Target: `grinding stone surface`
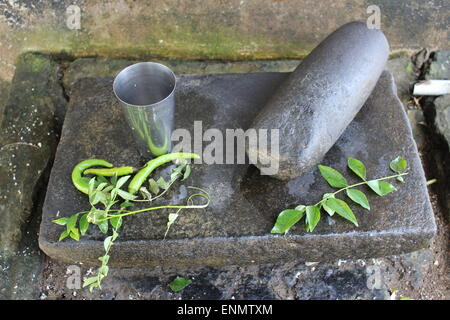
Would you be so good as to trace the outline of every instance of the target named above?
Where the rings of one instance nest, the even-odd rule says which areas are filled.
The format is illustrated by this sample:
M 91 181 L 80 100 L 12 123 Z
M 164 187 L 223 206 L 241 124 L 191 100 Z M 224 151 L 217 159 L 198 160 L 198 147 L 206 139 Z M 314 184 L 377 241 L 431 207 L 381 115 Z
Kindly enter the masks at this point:
M 259 175 L 259 170 L 251 165 L 217 165 L 195 164 L 188 180 L 178 183 L 166 201 L 181 203 L 186 196 L 186 186 L 191 185 L 208 189 L 213 202 L 207 209 L 184 211 L 172 227 L 167 238 L 163 239 L 169 211 L 149 214 L 145 213 L 125 218 L 119 237 L 111 252 L 110 264 L 118 266 L 157 265 L 217 265 L 290 260 L 319 261 L 350 258 L 378 257 L 412 251 L 425 247 L 436 232 L 434 218 L 428 196 L 424 174 L 407 118 L 396 95 L 392 76 L 384 71 L 373 93 L 360 112 L 322 162 L 343 172 L 352 184 L 358 181 L 346 168 L 346 157 L 355 157 L 366 163 L 369 179 L 392 174 L 389 169 L 389 161 L 400 155 L 407 158 L 410 172 L 404 184 L 393 182 L 400 190 L 380 198 L 364 188 L 372 208 L 369 212 L 352 204 L 360 225 L 356 227 L 339 217 L 328 218 L 324 215 L 313 233 L 306 233 L 303 221 L 292 228 L 288 236 L 272 235 L 270 231 L 279 212 L 285 208 L 291 208 L 298 204 L 311 204 L 317 202 L 322 194 L 331 190 L 315 168 L 300 178 L 287 182 Z M 118 104 L 113 95 L 111 78 L 83 79 L 74 84 L 69 107 L 51 175 L 44 207 L 39 240 L 41 248 L 51 257 L 65 261 L 98 264 L 97 258 L 103 254 L 103 235 L 94 227 L 78 242 L 68 239 L 58 242 L 62 227 L 50 222 L 55 218 L 69 216 L 76 212 L 89 209 L 89 204 L 85 196 L 72 187 L 70 176 L 73 166 L 83 159 L 94 157 L 103 158 L 117 165 L 140 165 L 146 161 L 140 158 Z M 194 120 L 203 120 L 203 129 L 248 128 L 253 119 L 278 86 L 287 77 L 287 73 L 258 73 L 252 74 L 194 75 L 181 76 L 177 85 L 176 128 L 187 128 L 193 136 Z

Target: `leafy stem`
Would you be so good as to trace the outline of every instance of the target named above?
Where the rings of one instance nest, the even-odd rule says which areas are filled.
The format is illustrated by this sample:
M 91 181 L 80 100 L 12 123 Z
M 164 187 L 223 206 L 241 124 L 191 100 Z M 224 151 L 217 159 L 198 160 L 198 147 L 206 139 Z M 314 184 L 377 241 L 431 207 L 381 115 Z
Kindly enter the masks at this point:
M 318 168 L 322 176 L 330 186 L 338 189 L 332 193 L 325 193 L 320 201 L 313 205 L 299 205 L 293 209 L 287 209 L 282 211 L 278 216 L 276 222 L 270 233 L 286 234 L 289 230 L 305 216 L 306 228 L 306 232 L 312 232 L 320 220 L 321 216 L 321 210 L 324 210 L 328 215 L 332 216 L 336 213 L 356 226 L 358 226 L 357 218 L 348 204 L 343 200 L 335 197 L 340 193 L 345 191 L 348 198 L 366 210 L 370 210 L 370 205 L 366 195 L 360 190 L 356 189 L 357 186 L 366 185 L 379 196 L 383 196 L 397 190 L 394 186 L 384 180 L 395 179 L 403 184 L 405 181 L 403 177 L 409 173 L 405 171 L 407 167 L 407 163 L 405 159 L 400 156 L 391 161 L 389 166 L 396 174 L 371 180 L 367 180 L 366 166 L 360 160 L 353 158 L 348 158 L 347 162 L 348 168 L 362 180 L 361 182 L 349 185 L 345 177 L 339 171 L 327 166 L 319 165 Z
M 358 183 L 344 187 L 340 189 L 335 192 L 330 194 L 334 196 L 343 191 L 359 186 L 368 184 L 368 181 L 364 181 L 359 183 Z M 374 179 L 370 181 L 380 181 L 392 179 L 399 177 L 405 176 L 409 174 L 408 172 L 403 172 L 405 173 L 401 173 L 385 177 Z M 317 206 L 321 204 L 328 199 L 325 198 L 316 203 L 314 206 Z
M 155 200 L 161 197 L 168 192 L 171 186 L 175 183 L 177 179 L 173 179 L 168 183 L 167 188 L 163 190 L 164 191 L 158 194 L 154 197 L 153 198 L 149 197 L 146 199 L 136 199 L 130 201 L 137 202 L 150 202 Z M 143 189 L 140 191 L 145 192 L 146 189 Z
M 98 258 L 101 262 L 101 266 L 98 269 L 95 275 L 84 280 L 83 287 L 89 287 L 90 291 L 97 287 L 101 289 L 101 280 L 107 276 L 109 269 L 108 264 L 110 256 L 110 251 L 115 241 L 119 235 L 118 231 L 122 224 L 123 217 L 140 213 L 166 209 L 177 209 L 176 213 L 170 213 L 168 217 L 167 228 L 164 235 L 164 239 L 168 233 L 171 226 L 175 221 L 183 209 L 197 209 L 206 208 L 210 202 L 210 196 L 206 191 L 200 188 L 188 186 L 188 188 L 197 191 L 188 197 L 185 205 L 164 205 L 151 207 L 138 210 L 127 210 L 126 208 L 133 206 L 133 201 L 143 201 L 148 202 L 153 201 L 165 195 L 173 184 L 179 179 L 183 180 L 187 179 L 190 174 L 190 166 L 186 163 L 182 163 L 173 169 L 168 182 L 162 176 L 156 181 L 152 179 L 149 180 L 149 190 L 142 186 L 140 190 L 144 199 L 137 199 L 137 196 L 122 189 L 131 176 L 129 175 L 118 178 L 117 174 L 112 177 L 110 181 L 104 177 L 99 175 L 89 180 L 88 196 L 91 207 L 90 211 L 83 211 L 76 213 L 69 217 L 64 217 L 52 221 L 67 228 L 61 233 L 59 241 L 69 236 L 78 242 L 80 236 L 85 235 L 91 224 L 96 225 L 102 233 L 108 234 L 108 228 L 113 233 L 105 238 L 103 244 L 105 250 L 104 255 Z M 203 204 L 195 204 L 194 199 L 199 198 L 206 200 Z
M 185 162 L 181 162 L 179 166 L 172 170 L 172 173 L 170 177 L 170 181 L 167 181 L 162 177 L 155 181 L 154 179 L 149 179 L 149 186 L 150 192 L 147 188 L 143 187 L 140 188 L 140 191 L 144 199 L 134 199 L 130 201 L 137 202 L 150 202 L 155 200 L 161 197 L 166 194 L 172 185 L 179 179 L 182 181 L 188 178 L 191 170 L 189 165 Z M 152 193 L 156 195 L 152 198 Z M 159 193 L 161 188 L 163 191 Z
M 204 204 L 198 205 L 172 205 L 158 206 L 132 211 L 127 211 L 127 212 L 114 215 L 107 215 L 105 216 L 107 217 L 102 220 L 97 221 L 99 222 L 103 222 L 108 220 L 112 218 L 123 217 L 135 214 L 140 213 L 157 210 L 166 209 L 196 209 L 205 208 L 209 205 L 210 201 L 210 198 L 208 193 L 204 190 L 199 188 L 193 187 L 188 187 L 188 188 L 201 190 L 201 191 L 205 193 L 196 193 L 189 196 L 188 200 L 195 196 L 197 196 L 205 198 L 208 201 Z

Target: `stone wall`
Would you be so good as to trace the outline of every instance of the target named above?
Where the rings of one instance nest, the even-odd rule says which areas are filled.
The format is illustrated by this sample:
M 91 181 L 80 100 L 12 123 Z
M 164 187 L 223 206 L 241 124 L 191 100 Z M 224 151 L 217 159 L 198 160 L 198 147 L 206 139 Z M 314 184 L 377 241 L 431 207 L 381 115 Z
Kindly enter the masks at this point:
M 377 5 L 380 9 L 382 30 L 387 34 L 393 51 L 415 49 L 422 47 L 433 48 L 448 42 L 449 4 L 447 0 L 432 0 L 428 1 L 354 0 L 335 1 L 325 0 L 225 0 L 217 1 L 169 0 L 136 1 L 126 0 L 115 1 L 107 0 L 75 0 L 49 1 L 11 0 L 0 2 L 0 78 L 10 80 L 14 72 L 14 63 L 19 53 L 26 51 L 54 53 L 66 53 L 72 56 L 86 56 L 125 57 L 142 59 L 156 58 L 191 60 L 200 59 L 239 60 L 293 58 L 302 58 L 328 34 L 342 24 L 354 20 L 366 21 L 371 14 L 366 12 L 369 5 Z M 71 5 L 76 5 L 80 10 L 80 28 L 76 29 L 75 11 L 68 15 L 66 10 Z
M 57 134 L 60 130 L 62 119 L 64 115 L 66 102 L 59 80 L 59 65 L 50 58 L 44 55 L 28 53 L 20 56 L 17 65 L 17 71 L 14 76 L 5 109 L 0 118 L 0 220 L 0 256 L 11 254 L 16 250 L 24 230 L 23 226 L 32 216 L 39 187 L 46 180 L 45 176 L 50 168 L 57 143 Z

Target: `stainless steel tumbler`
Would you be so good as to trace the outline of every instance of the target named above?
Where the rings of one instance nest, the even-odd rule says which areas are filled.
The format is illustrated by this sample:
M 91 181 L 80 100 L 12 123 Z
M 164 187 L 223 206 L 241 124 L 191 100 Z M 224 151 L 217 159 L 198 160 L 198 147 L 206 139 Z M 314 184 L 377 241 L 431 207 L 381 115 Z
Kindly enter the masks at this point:
M 161 64 L 153 62 L 141 62 L 129 66 L 122 70 L 116 77 L 113 84 L 113 90 L 117 98 L 120 102 L 124 113 L 137 141 L 139 149 L 143 156 L 158 156 L 170 152 L 171 148 L 171 134 L 173 129 L 174 115 L 176 78 L 172 70 Z

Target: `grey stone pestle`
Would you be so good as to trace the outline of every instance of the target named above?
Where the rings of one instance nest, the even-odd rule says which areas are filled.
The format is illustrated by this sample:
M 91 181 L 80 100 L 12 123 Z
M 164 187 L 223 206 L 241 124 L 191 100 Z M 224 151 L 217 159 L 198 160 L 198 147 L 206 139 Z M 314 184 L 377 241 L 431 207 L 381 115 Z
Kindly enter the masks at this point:
M 370 29 L 363 22 L 351 22 L 340 27 L 319 44 L 301 63 L 281 85 L 252 123 L 251 128 L 257 129 L 279 129 L 279 150 L 261 151 L 255 146 L 249 145 L 246 150 L 250 159 L 258 159 L 256 165 L 263 174 L 270 174 L 281 180 L 290 180 L 303 175 L 319 162 L 338 139 L 359 111 L 374 88 L 386 64 L 389 52 L 389 45 L 385 36 L 380 30 Z M 269 160 L 280 160 L 277 172 L 265 172 L 264 165 Z

